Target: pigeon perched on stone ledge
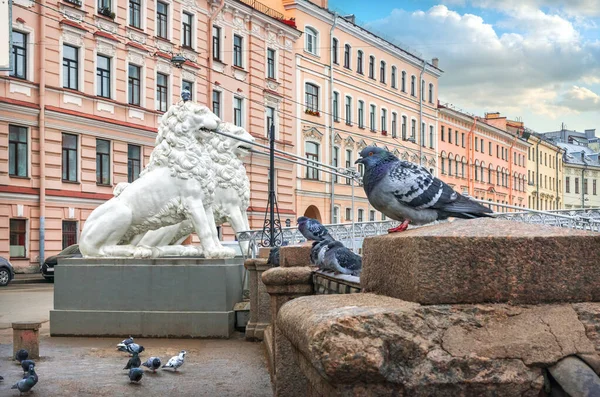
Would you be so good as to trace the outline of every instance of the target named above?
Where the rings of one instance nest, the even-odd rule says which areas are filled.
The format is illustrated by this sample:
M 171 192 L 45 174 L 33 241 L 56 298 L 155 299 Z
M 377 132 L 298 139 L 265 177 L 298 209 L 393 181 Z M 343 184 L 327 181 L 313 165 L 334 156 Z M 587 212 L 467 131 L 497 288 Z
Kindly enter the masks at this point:
M 359 276 L 362 269 L 362 258 L 358 255 L 355 254 L 338 241 L 328 243 L 327 250 L 324 255 L 323 266 L 323 270 L 330 270 L 337 274 L 347 274 L 355 276 Z
M 400 232 L 407 229 L 409 223 L 420 225 L 446 219 L 450 217 L 469 219 L 480 217 L 490 217 L 492 210 L 456 192 L 448 185 L 439 179 L 431 175 L 427 169 L 416 164 L 400 160 L 387 150 L 373 146 L 369 146 L 363 149 L 355 163 L 361 163 L 365 166 L 363 181 L 363 186 L 370 204 L 389 218 L 403 222 L 397 227 L 387 231 L 392 232 Z
M 329 233 L 329 232 L 319 221 L 315 219 L 303 216 L 298 218 L 298 229 L 303 236 L 308 240 L 320 241 L 325 240 L 334 241 L 333 237 Z

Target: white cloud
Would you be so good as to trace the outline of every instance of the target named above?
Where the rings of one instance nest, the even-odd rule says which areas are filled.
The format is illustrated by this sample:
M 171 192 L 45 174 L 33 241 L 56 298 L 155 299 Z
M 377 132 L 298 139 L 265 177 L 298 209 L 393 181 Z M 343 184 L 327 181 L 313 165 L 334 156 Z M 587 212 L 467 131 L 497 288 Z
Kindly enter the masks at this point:
M 548 8 L 551 13 L 563 13 L 571 17 L 589 17 L 600 16 L 600 5 L 598 0 L 511 0 L 470 0 L 470 4 L 476 7 L 485 8 L 491 8 L 503 11 L 512 11 L 516 9 L 529 8 L 535 9 Z
M 538 3 L 532 0 L 490 0 L 490 3 L 505 3 L 515 8 L 500 22 L 502 29 L 508 33 L 498 34 L 493 25 L 488 23 L 480 16 L 471 14 L 460 14 L 444 5 L 437 5 L 426 11 L 408 12 L 396 9 L 386 18 L 370 23 L 376 29 L 411 45 L 421 51 L 426 58 L 440 57 L 440 67 L 446 72 L 440 79 L 440 90 L 441 100 L 447 100 L 464 108 L 482 111 L 498 111 L 515 115 L 535 114 L 555 118 L 565 114 L 589 110 L 570 97 L 573 85 L 581 86 L 593 80 L 593 76 L 600 76 L 600 42 L 586 42 L 568 19 L 530 7 L 528 3 Z
M 558 101 L 558 105 L 562 106 L 582 112 L 593 111 L 600 111 L 600 96 L 587 88 L 578 86 L 572 86 L 570 90 L 563 94 L 562 98 Z

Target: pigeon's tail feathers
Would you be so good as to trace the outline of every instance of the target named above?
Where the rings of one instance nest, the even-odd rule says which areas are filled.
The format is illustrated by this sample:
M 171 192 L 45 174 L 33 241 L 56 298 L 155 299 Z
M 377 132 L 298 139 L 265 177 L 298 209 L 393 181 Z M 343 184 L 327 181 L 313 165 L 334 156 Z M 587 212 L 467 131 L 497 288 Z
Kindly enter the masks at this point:
M 458 197 L 455 201 L 446 204 L 439 208 L 442 212 L 450 213 L 449 216 L 458 217 L 460 218 L 465 217 L 468 219 L 480 217 L 490 217 L 493 212 L 491 209 L 477 202 L 457 193 Z
M 18 389 L 18 384 L 14 384 L 11 388 L 12 389 Z

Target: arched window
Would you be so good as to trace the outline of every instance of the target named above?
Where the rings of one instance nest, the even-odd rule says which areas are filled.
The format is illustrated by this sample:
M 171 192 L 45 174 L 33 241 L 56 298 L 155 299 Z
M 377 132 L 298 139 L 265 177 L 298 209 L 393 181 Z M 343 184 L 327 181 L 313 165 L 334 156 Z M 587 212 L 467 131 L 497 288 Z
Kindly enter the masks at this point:
M 305 155 L 307 159 L 315 161 L 319 161 L 319 145 L 320 144 L 308 141 L 305 144 Z M 306 179 L 318 180 L 319 176 L 318 169 L 313 167 L 306 167 Z M 313 164 L 314 163 L 306 162 L 309 164 Z
M 442 156 L 441 161 L 441 172 L 444 176 L 445 172 L 446 174 L 445 169 L 445 160 Z
M 386 82 L 386 78 L 385 80 L 386 74 L 386 63 L 383 61 L 381 61 L 380 64 L 380 82 L 385 84 Z
M 370 56 L 369 61 L 369 78 L 374 79 L 375 79 L 374 68 L 375 60 L 374 56 Z
M 345 108 L 345 114 L 346 124 L 351 125 L 352 121 L 352 111 L 351 109 L 352 99 L 350 96 L 346 96 L 345 101 L 346 99 Z
M 401 90 L 402 92 L 406 92 L 406 71 L 402 71 L 401 78 Z
M 461 177 L 465 178 L 464 177 L 466 176 L 465 169 L 466 161 L 465 157 L 462 157 L 461 166 Z
M 429 103 L 433 103 L 433 85 L 431 82 L 429 85 Z
M 402 124 L 401 128 L 402 140 L 407 140 L 407 116 L 402 116 Z
M 421 100 L 424 101 L 425 101 L 425 80 L 421 80 Z
M 391 126 L 392 133 L 392 137 L 395 138 L 397 137 L 397 114 L 396 112 L 392 112 L 392 128 Z
M 480 174 L 480 179 L 482 183 L 485 182 L 484 172 L 485 164 L 484 162 L 481 163 Z
M 411 94 L 412 96 L 416 96 L 416 78 L 413 74 L 411 77 Z
M 350 69 L 351 50 L 351 46 L 348 44 L 345 45 L 344 60 L 344 67 Z
M 364 101 L 360 100 L 358 102 L 358 122 L 359 128 L 364 128 Z
M 358 50 L 357 55 L 357 73 L 362 74 L 363 74 L 363 52 L 360 50 Z
M 460 157 L 457 155 L 456 154 L 455 161 L 455 176 L 459 177 L 461 175 L 459 175 Z
M 312 55 L 317 55 L 318 41 L 318 33 L 316 29 L 309 27 L 307 27 L 305 33 L 305 50 L 309 53 L 314 54 Z
M 448 163 L 448 175 L 451 176 L 452 176 L 452 156 L 453 155 L 449 154 Z
M 492 174 L 493 172 L 493 167 L 490 163 L 488 171 L 488 183 L 492 184 L 493 182 Z
M 475 168 L 474 166 L 475 172 L 474 171 L 475 176 L 475 181 L 479 181 L 479 160 L 476 160 L 475 163 Z
M 434 136 L 434 126 L 432 125 L 430 125 L 429 138 L 429 146 L 430 148 L 434 148 L 434 141 L 435 143 Z
M 501 186 L 502 178 L 502 172 L 500 168 L 501 167 L 497 167 L 496 172 L 496 184 L 500 186 Z
M 396 73 L 397 75 L 397 68 L 394 66 L 392 66 L 391 71 L 391 87 L 393 88 L 397 88 L 396 80 L 397 78 Z
M 335 38 L 333 38 L 332 49 L 332 60 L 334 64 L 338 64 L 338 40 Z

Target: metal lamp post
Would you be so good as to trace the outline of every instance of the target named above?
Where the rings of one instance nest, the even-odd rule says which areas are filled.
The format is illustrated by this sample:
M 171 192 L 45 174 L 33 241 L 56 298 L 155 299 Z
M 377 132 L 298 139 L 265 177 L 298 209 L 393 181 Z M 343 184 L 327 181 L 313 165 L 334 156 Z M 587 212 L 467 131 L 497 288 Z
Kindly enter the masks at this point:
M 263 235 L 262 246 L 274 247 L 282 245 L 283 239 L 277 201 L 275 193 L 275 166 L 274 162 L 275 154 L 275 128 L 274 123 L 272 120 L 269 130 L 269 141 L 270 145 L 269 156 L 269 191 L 267 208 L 266 209 L 263 230 Z

